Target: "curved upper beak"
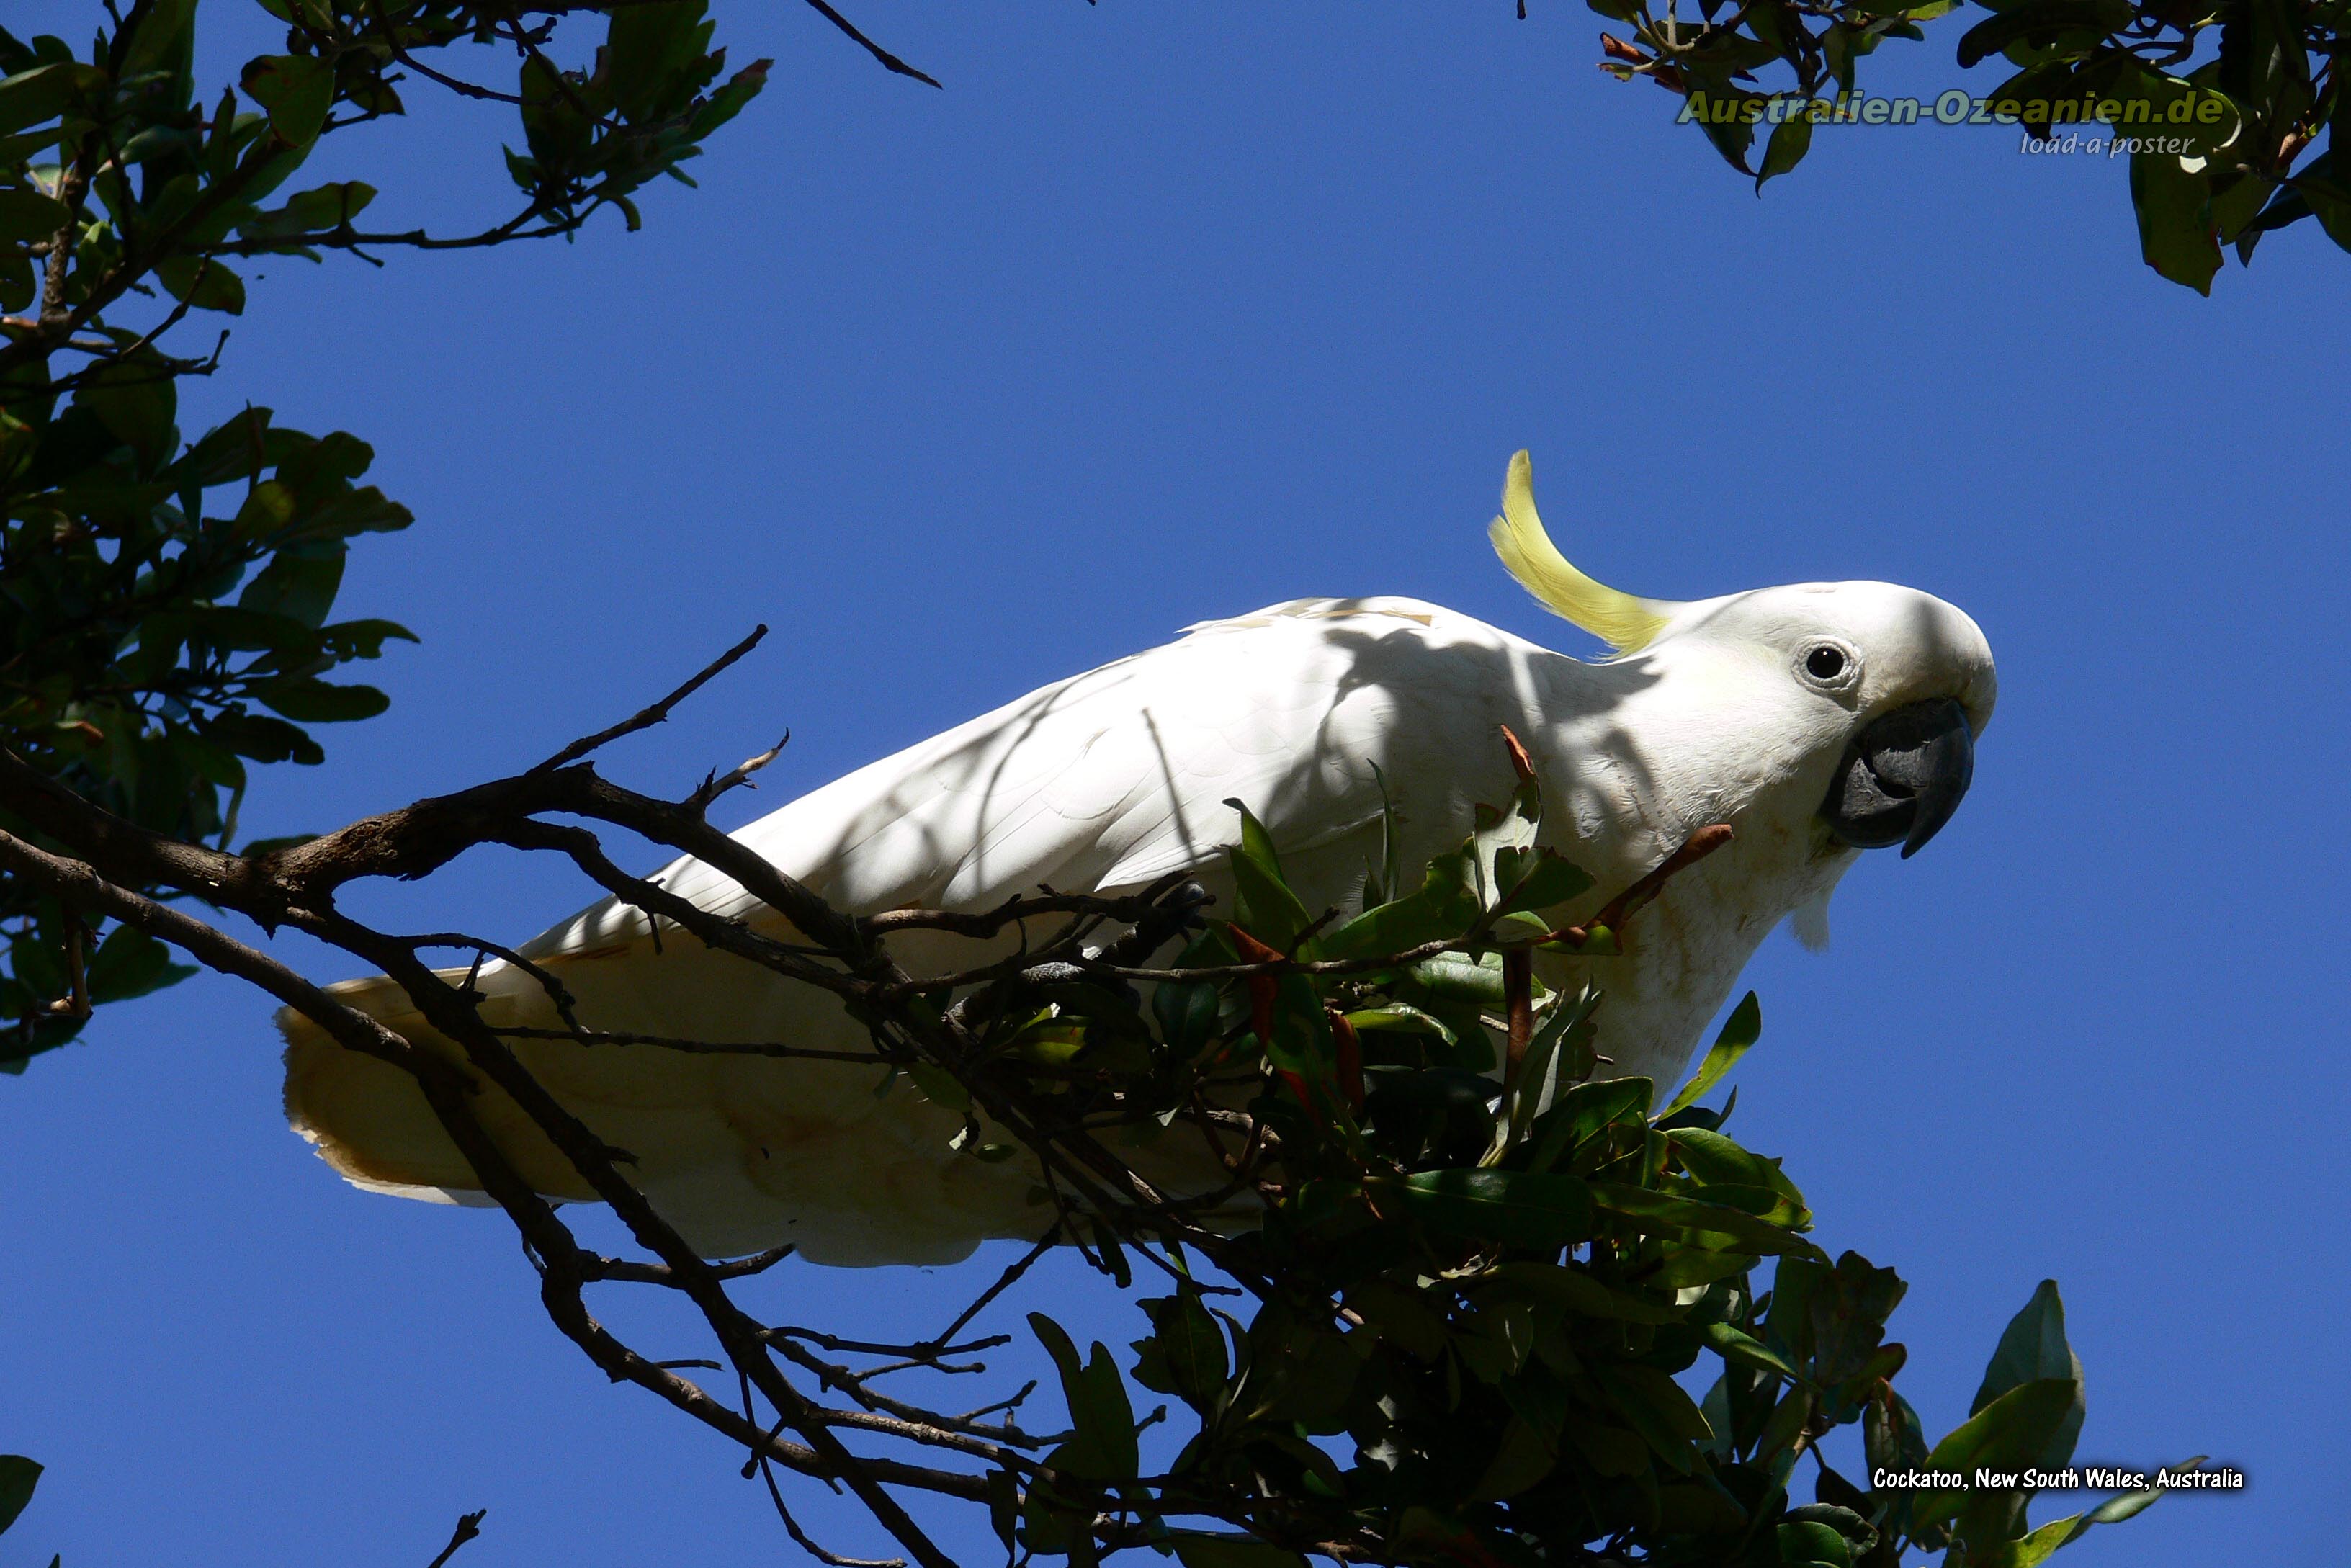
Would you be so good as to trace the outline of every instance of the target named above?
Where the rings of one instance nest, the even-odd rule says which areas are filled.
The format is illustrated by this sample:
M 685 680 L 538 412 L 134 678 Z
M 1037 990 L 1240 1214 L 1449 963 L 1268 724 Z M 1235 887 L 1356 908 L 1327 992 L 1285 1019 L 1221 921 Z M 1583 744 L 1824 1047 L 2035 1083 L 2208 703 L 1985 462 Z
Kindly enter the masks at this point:
M 1855 848 L 1876 848 L 1900 841 L 1905 859 L 1925 845 L 1954 814 L 1972 781 L 1973 739 L 1966 714 L 1958 700 L 1944 698 L 1911 705 L 1871 721 L 1848 746 L 1820 813 L 1838 840 Z

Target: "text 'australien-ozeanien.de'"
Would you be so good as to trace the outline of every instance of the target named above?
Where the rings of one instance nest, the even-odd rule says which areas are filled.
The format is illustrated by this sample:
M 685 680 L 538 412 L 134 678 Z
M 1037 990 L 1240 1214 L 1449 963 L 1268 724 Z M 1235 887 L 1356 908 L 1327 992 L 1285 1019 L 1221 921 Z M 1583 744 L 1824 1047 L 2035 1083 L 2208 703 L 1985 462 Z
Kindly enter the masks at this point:
M 1886 97 L 1848 92 L 1820 99 L 1791 95 L 1689 93 L 1677 117 L 1676 123 L 1777 125 L 1799 120 L 1816 125 L 1950 125 L 2053 126 L 2069 125 L 2217 126 L 2228 114 L 2227 107 L 2217 96 L 2186 91 L 2163 102 L 2147 98 L 1992 98 L 1951 89 L 1930 99 Z

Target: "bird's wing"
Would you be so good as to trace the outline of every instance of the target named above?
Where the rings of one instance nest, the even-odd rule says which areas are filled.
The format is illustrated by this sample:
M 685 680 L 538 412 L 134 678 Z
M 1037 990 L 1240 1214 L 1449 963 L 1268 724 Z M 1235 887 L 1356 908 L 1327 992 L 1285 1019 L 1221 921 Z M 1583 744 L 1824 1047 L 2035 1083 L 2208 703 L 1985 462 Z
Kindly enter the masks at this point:
M 1383 798 L 1374 763 L 1430 830 L 1458 832 L 1468 805 L 1451 794 L 1484 752 L 1500 786 L 1509 774 L 1491 727 L 1514 699 L 1515 639 L 1411 601 L 1301 601 L 1196 628 L 1176 643 L 1050 686 L 817 790 L 740 831 L 738 840 L 846 910 L 988 907 L 1044 883 L 1071 893 L 1134 887 L 1174 869 L 1198 867 L 1214 888 L 1221 849 L 1238 838 L 1237 798 L 1265 821 L 1308 902 L 1339 903 L 1364 860 L 1348 833 L 1376 820 Z M 1018 1161 L 988 1166 L 951 1153 L 957 1120 L 898 1082 L 877 1093 L 866 1070 L 804 1061 L 517 1038 L 513 1049 L 539 1082 L 607 1140 L 632 1152 L 643 1190 L 705 1252 L 744 1251 L 789 1237 L 810 1257 L 840 1262 L 951 1260 L 987 1236 L 1033 1235 L 1032 1177 Z M 853 1054 L 870 1045 L 862 1027 L 828 997 L 685 940 L 659 941 L 635 909 L 609 900 L 549 930 L 523 951 L 563 982 L 587 1028 L 700 1041 L 789 1043 Z M 287 1112 L 340 1171 L 384 1190 L 460 1196 L 478 1182 L 402 1073 L 347 1051 L 288 1015 Z M 590 1196 L 519 1108 L 485 1092 L 476 1113 L 528 1181 L 550 1197 Z M 492 1028 L 544 1030 L 560 1023 L 538 979 L 511 966 L 489 965 L 471 979 Z M 768 924 L 778 919 L 715 868 L 688 858 L 657 873 L 664 885 L 703 908 Z M 452 1052 L 390 980 L 354 981 L 339 993 L 427 1048 Z M 919 970 L 961 967 L 985 953 L 925 949 L 911 936 L 900 956 Z
M 1465 710 L 1438 691 L 1400 692 L 1361 677 L 1359 650 L 1366 639 L 1501 634 L 1413 600 L 1301 601 L 1190 628 L 1179 641 L 1049 686 L 818 789 L 738 831 L 738 841 L 846 909 L 983 908 L 1048 883 L 1061 891 L 1105 891 L 1142 885 L 1170 871 L 1207 865 L 1238 838 L 1237 798 L 1260 818 L 1283 850 L 1310 850 L 1375 820 L 1383 800 L 1373 767 L 1392 750 L 1399 704 L 1426 707 L 1432 723 Z M 552 928 L 524 950 L 531 956 L 611 946 L 643 934 L 643 915 L 610 899 Z M 721 871 L 688 857 L 657 873 L 664 887 L 718 914 L 747 915 L 755 902 Z

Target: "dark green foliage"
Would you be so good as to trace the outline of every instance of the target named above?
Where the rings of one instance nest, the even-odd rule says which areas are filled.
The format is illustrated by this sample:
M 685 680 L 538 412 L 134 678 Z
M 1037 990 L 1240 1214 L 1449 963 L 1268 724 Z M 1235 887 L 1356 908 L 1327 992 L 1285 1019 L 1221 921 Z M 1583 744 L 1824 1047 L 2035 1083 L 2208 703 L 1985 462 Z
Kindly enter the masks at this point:
M 1018 1511 L 996 1516 L 1008 1546 L 1085 1562 L 1130 1543 L 1171 1546 L 1185 1563 L 1296 1563 L 1325 1542 L 1410 1563 L 1573 1563 L 1603 1548 L 1625 1563 L 1886 1567 L 1934 1550 L 1954 1568 L 2025 1568 L 2088 1528 L 2145 1507 L 2148 1492 L 2030 1531 L 2027 1490 L 1975 1485 L 1974 1470 L 2063 1467 L 2082 1425 L 2083 1392 L 2054 1285 L 2046 1282 L 2001 1338 L 1969 1419 L 1934 1445 L 1894 1384 L 1908 1354 L 1886 1331 L 1907 1287 L 1892 1270 L 1813 1244 L 1810 1207 L 1779 1162 L 1742 1147 L 1698 1100 L 1760 1034 L 1753 997 L 1737 1008 L 1693 1087 L 1653 1117 L 1648 1081 L 1598 1079 L 1582 1040 L 1604 997 L 1529 987 L 1537 1023 L 1509 1082 L 1463 1069 L 1510 1000 L 1502 954 L 1574 942 L 1539 915 L 1587 884 L 1531 852 L 1541 801 L 1531 779 L 1414 891 L 1336 925 L 1297 955 L 1381 957 L 1380 949 L 1461 937 L 1449 961 L 1477 977 L 1448 1024 L 1429 1019 L 1428 963 L 1337 973 L 1278 972 L 1165 985 L 1151 1002 L 1157 1039 L 1137 1039 L 1133 1008 L 1072 994 L 1050 1012 L 1065 1066 L 1102 1065 L 1139 1106 L 1187 1101 L 1198 1065 L 1224 1082 L 1252 1068 L 1259 1088 L 1246 1113 L 1280 1140 L 1258 1183 L 1263 1219 L 1220 1259 L 1257 1301 L 1250 1317 L 1207 1274 L 1141 1301 L 1151 1332 L 1134 1343 L 1133 1382 L 1176 1403 L 1184 1441 L 1160 1474 L 1146 1475 L 1132 1400 L 1102 1344 L 1085 1356 L 1049 1317 L 1029 1320 L 1059 1369 L 1072 1429 Z M 1232 854 L 1242 894 L 1232 925 L 1211 925 L 1178 965 L 1196 967 L 1266 952 L 1312 924 L 1253 820 Z M 1822 1438 L 1858 1425 L 1868 1470 L 1850 1479 L 1824 1461 Z M 1876 1472 L 1934 1469 L 1967 1478 L 1953 1490 L 1872 1486 Z
M 178 379 L 214 371 L 220 343 L 201 358 L 174 354 L 167 338 L 198 312 L 234 318 L 247 308 L 243 258 L 400 246 L 481 246 L 570 232 L 608 204 L 636 227 L 639 187 L 682 164 L 762 86 L 764 61 L 726 78 L 700 0 L 617 7 L 585 66 L 564 70 L 550 55 L 561 11 L 429 0 L 263 0 L 287 27 L 284 52 L 253 58 L 215 98 L 192 76 L 197 0 L 148 0 L 78 53 L 64 39 L 0 35 L 0 743 L 89 800 L 170 837 L 233 848 L 250 765 L 322 759 L 311 726 L 371 717 L 386 705 L 379 690 L 332 677 L 411 633 L 391 621 L 334 618 L 347 550 L 356 536 L 407 527 L 410 512 L 363 481 L 374 454 L 351 434 L 306 435 L 255 407 L 188 441 L 178 424 Z M 392 113 L 426 77 L 421 56 L 477 44 L 510 83 L 477 92 L 513 102 L 528 154 L 507 154 L 524 204 L 496 228 L 460 236 L 360 229 L 378 193 L 353 180 L 284 193 L 322 138 Z M 0 1072 L 76 1036 L 93 1005 L 139 996 L 188 974 L 159 942 L 126 929 L 97 930 L 75 913 L 12 883 L 0 889 Z
M 0 1533 L 5 1533 L 30 1501 L 44 1468 L 37 1462 L 18 1455 L 0 1455 Z M 59 1568 L 59 1559 L 53 1555 L 49 1568 Z
M 130 382 L 128 368 L 83 382 L 63 399 L 20 399 L 7 406 L 13 460 L 0 478 L 8 508 L 0 552 L 0 647 L 6 660 L 0 717 L 9 747 L 87 799 L 165 835 L 231 846 L 250 762 L 319 762 L 323 753 L 304 726 L 372 716 L 385 706 L 375 688 L 321 678 L 342 663 L 377 656 L 386 640 L 411 636 L 390 621 L 329 619 L 351 537 L 406 526 L 410 514 L 360 480 L 373 455 L 363 443 L 340 434 L 319 438 L 273 425 L 268 410 L 252 409 L 183 449 L 173 422 L 173 383 L 167 376 Z M 0 1015 L 18 1022 L 0 1058 L 6 1070 L 77 1033 L 82 1016 L 47 1009 L 72 988 L 66 967 L 91 940 L 78 916 L 14 883 L 0 894 L 0 927 L 9 945 L 9 972 L 0 978 Z M 140 995 L 192 972 L 169 961 L 160 942 L 117 926 L 89 953 L 88 998 L 93 1005 Z
M 2351 249 L 2351 172 L 2336 165 L 2331 127 L 2341 92 L 2334 63 L 2344 49 L 2345 0 L 2226 0 L 2213 6 L 2180 6 L 2156 0 L 1980 0 L 1980 12 L 1954 0 L 1846 0 L 1823 6 L 1700 0 L 1697 17 L 1672 19 L 1646 0 L 1587 0 L 1593 11 L 1627 27 L 1630 40 L 1604 36 L 1604 68 L 1625 80 L 1645 75 L 1689 100 L 1685 113 L 1729 162 L 1761 183 L 1797 166 L 1824 121 L 1839 135 L 1859 114 L 1837 115 L 1859 88 L 1859 63 L 1887 39 L 1925 40 L 1922 26 L 1951 16 L 1959 68 L 2005 61 L 2007 79 L 1970 83 L 1959 90 L 1983 104 L 1960 110 L 1970 123 L 2021 127 L 2006 133 L 2117 135 L 2180 144 L 2132 152 L 2128 178 L 2145 260 L 2164 277 L 2207 293 L 2228 245 L 2247 263 L 2262 234 L 2311 217 L 2336 245 Z M 1785 67 L 1786 86 L 1757 91 L 1755 73 Z M 1758 131 L 1769 132 L 1761 165 L 1750 163 Z
M 0 1532 L 5 1532 L 31 1500 L 43 1468 L 37 1462 L 17 1455 L 0 1455 Z

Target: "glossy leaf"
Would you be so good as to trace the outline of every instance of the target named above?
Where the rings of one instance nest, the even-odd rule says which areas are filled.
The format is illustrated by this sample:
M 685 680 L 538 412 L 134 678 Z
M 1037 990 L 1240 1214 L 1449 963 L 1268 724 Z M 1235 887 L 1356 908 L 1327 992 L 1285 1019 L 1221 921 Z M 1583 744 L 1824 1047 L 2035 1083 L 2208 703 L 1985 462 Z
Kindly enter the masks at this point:
M 1508 1171 L 1457 1169 L 1416 1174 L 1386 1189 L 1399 1196 L 1406 1215 L 1450 1235 L 1525 1248 L 1554 1249 L 1589 1237 L 1594 1219 L 1591 1188 L 1574 1177 Z
M 1757 994 L 1751 991 L 1745 996 L 1728 1019 L 1698 1071 L 1668 1104 L 1666 1113 L 1669 1115 L 1691 1104 L 1713 1087 L 1760 1039 L 1761 1013 Z
M 1139 1462 L 1133 1414 L 1122 1380 L 1105 1347 L 1096 1342 L 1087 1361 L 1081 1364 L 1072 1342 L 1058 1323 L 1043 1314 L 1031 1312 L 1028 1322 L 1055 1364 L 1077 1437 L 1061 1449 L 1061 1468 L 1087 1479 L 1113 1481 L 1134 1477 Z
M 1306 1559 L 1299 1553 L 1260 1541 L 1241 1537 L 1176 1533 L 1168 1540 L 1182 1568 L 1305 1568 Z
M 2083 1369 L 2065 1337 L 2064 1307 L 2055 1281 L 2044 1280 L 2038 1285 L 2029 1303 L 2007 1324 L 1969 1409 L 1973 1416 L 2013 1388 L 2036 1380 L 2071 1380 L 2076 1391 L 2067 1416 L 2053 1432 L 2049 1448 L 2032 1460 L 2038 1468 L 2054 1469 L 2070 1460 L 2086 1414 L 2082 1387 Z
M 1977 1413 L 1933 1447 L 1925 1463 L 1930 1469 L 1970 1476 L 1980 1468 L 2019 1473 L 2048 1450 L 2063 1427 L 2072 1419 L 2080 1385 L 2072 1379 L 2043 1379 L 2018 1385 Z M 1916 1495 L 1913 1516 L 1922 1523 L 1943 1522 L 1956 1516 L 1970 1496 L 1959 1490 L 1934 1490 Z
M 1238 888 L 1237 922 L 1252 936 L 1287 956 L 1304 956 L 1291 952 L 1298 936 L 1312 919 L 1284 880 L 1276 851 L 1264 827 L 1241 801 L 1230 800 L 1226 801 L 1241 818 L 1240 841 L 1228 850 L 1228 863 Z

